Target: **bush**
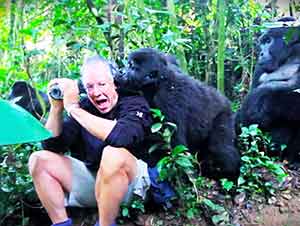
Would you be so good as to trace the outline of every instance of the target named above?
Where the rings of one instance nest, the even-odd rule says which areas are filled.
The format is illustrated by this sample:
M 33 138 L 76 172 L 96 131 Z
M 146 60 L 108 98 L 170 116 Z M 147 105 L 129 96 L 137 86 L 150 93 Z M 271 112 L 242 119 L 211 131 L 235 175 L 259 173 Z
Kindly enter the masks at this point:
M 273 148 L 271 137 L 267 134 L 262 132 L 258 127 L 258 125 L 250 125 L 248 128 L 243 126 L 242 132 L 239 136 L 239 146 L 242 153 L 242 165 L 240 169 L 240 176 L 238 179 L 237 192 L 246 192 L 250 196 L 253 194 L 262 194 L 267 197 L 273 195 L 278 187 L 286 178 L 287 174 L 284 168 L 281 163 L 278 163 L 278 159 L 274 157 L 270 157 L 265 153 L 271 152 Z M 284 144 L 281 148 L 284 149 Z
M 33 186 L 32 180 L 29 174 L 27 166 L 28 159 L 33 150 L 37 150 L 39 145 L 23 144 L 25 145 L 7 146 L 0 147 L 1 158 L 0 159 L 0 200 L 1 198 L 0 207 L 0 225 L 7 225 L 6 220 L 9 218 L 19 219 L 14 222 L 21 222 L 20 225 L 26 225 L 29 219 L 24 216 L 24 203 L 29 202 L 36 200 L 36 195 Z

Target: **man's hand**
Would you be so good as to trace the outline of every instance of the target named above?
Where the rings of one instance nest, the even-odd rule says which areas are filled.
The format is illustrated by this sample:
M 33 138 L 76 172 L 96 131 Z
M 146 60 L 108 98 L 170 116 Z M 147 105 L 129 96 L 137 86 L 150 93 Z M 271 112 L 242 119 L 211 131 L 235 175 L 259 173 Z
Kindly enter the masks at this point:
M 52 98 L 49 94 L 50 91 L 53 86 L 59 83 L 59 79 L 55 79 L 51 80 L 48 84 L 47 89 L 47 93 L 51 108 L 51 109 L 55 110 L 59 112 L 62 112 L 63 110 L 63 101 L 61 100 L 56 100 Z
M 79 91 L 77 83 L 78 82 L 70 79 L 62 79 L 62 82 L 58 85 L 62 88 L 63 94 L 63 102 L 65 110 L 69 113 L 70 113 L 71 109 L 73 109 L 75 107 L 79 108 Z
M 52 131 L 54 137 L 60 135 L 62 131 L 63 119 L 63 114 L 62 114 L 64 107 L 69 113 L 68 108 L 70 106 L 76 106 L 74 104 L 79 107 L 78 103 L 79 99 L 78 94 L 78 90 L 77 83 L 74 81 L 70 79 L 64 78 L 58 78 L 50 81 L 48 85 L 48 95 L 51 106 L 48 119 L 45 126 L 48 129 Z M 49 94 L 50 89 L 54 85 L 55 85 L 59 87 L 63 94 L 63 100 L 56 100 L 52 98 Z

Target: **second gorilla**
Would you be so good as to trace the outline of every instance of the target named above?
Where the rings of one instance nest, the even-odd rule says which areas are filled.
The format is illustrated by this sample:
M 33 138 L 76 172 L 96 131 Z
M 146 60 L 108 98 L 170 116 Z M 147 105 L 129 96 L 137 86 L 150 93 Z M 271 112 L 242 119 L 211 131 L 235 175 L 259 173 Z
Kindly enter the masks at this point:
M 177 126 L 177 130 L 172 139 L 172 147 L 182 143 L 193 153 L 199 152 L 198 155 L 201 161 L 201 170 L 203 175 L 215 178 L 235 178 L 239 175 L 240 155 L 235 146 L 235 135 L 233 114 L 228 99 L 215 89 L 200 82 L 187 75 L 183 74 L 178 67 L 170 62 L 165 54 L 151 48 L 144 48 L 136 51 L 129 55 L 128 63 L 129 65 L 125 73 L 121 77 L 117 77 L 116 82 L 127 88 L 142 91 L 152 108 L 159 108 L 165 116 L 167 121 L 174 122 Z

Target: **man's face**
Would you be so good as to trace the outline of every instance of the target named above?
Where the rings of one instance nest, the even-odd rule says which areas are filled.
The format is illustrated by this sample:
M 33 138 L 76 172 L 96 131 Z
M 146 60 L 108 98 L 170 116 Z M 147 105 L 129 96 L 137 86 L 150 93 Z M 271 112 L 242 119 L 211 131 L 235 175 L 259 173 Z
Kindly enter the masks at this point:
M 90 100 L 97 109 L 102 113 L 108 113 L 116 104 L 118 99 L 118 95 L 116 91 L 116 87 L 114 83 L 110 72 L 110 68 L 106 64 L 101 62 L 90 64 L 85 67 L 82 74 L 82 80 L 88 96 Z

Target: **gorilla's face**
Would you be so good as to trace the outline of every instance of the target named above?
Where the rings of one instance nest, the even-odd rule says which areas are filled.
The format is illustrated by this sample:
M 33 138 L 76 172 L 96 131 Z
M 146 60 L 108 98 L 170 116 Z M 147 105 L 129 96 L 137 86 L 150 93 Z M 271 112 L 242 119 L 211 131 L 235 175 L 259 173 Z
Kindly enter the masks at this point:
M 288 49 L 286 44 L 283 39 L 283 34 L 277 34 L 269 32 L 267 32 L 262 35 L 259 39 L 259 50 L 258 59 L 257 63 L 263 68 L 265 72 L 269 72 L 269 73 L 274 71 L 282 64 L 284 59 L 288 58 Z
M 156 87 L 159 83 L 164 77 L 167 69 L 167 64 L 166 60 L 162 54 L 153 49 L 147 48 L 143 48 L 145 49 L 140 49 L 136 51 L 129 55 L 128 63 L 128 67 L 122 77 L 123 83 L 126 87 L 136 89 L 140 89 L 144 87 Z
M 300 42 L 299 35 L 300 27 L 293 27 L 289 28 L 285 27 L 278 28 L 272 28 L 263 34 L 259 39 L 259 48 L 258 59 L 257 63 L 262 67 L 265 72 L 270 73 L 278 69 L 281 65 L 285 63 L 286 61 L 294 51 L 295 48 L 299 48 L 297 44 Z

